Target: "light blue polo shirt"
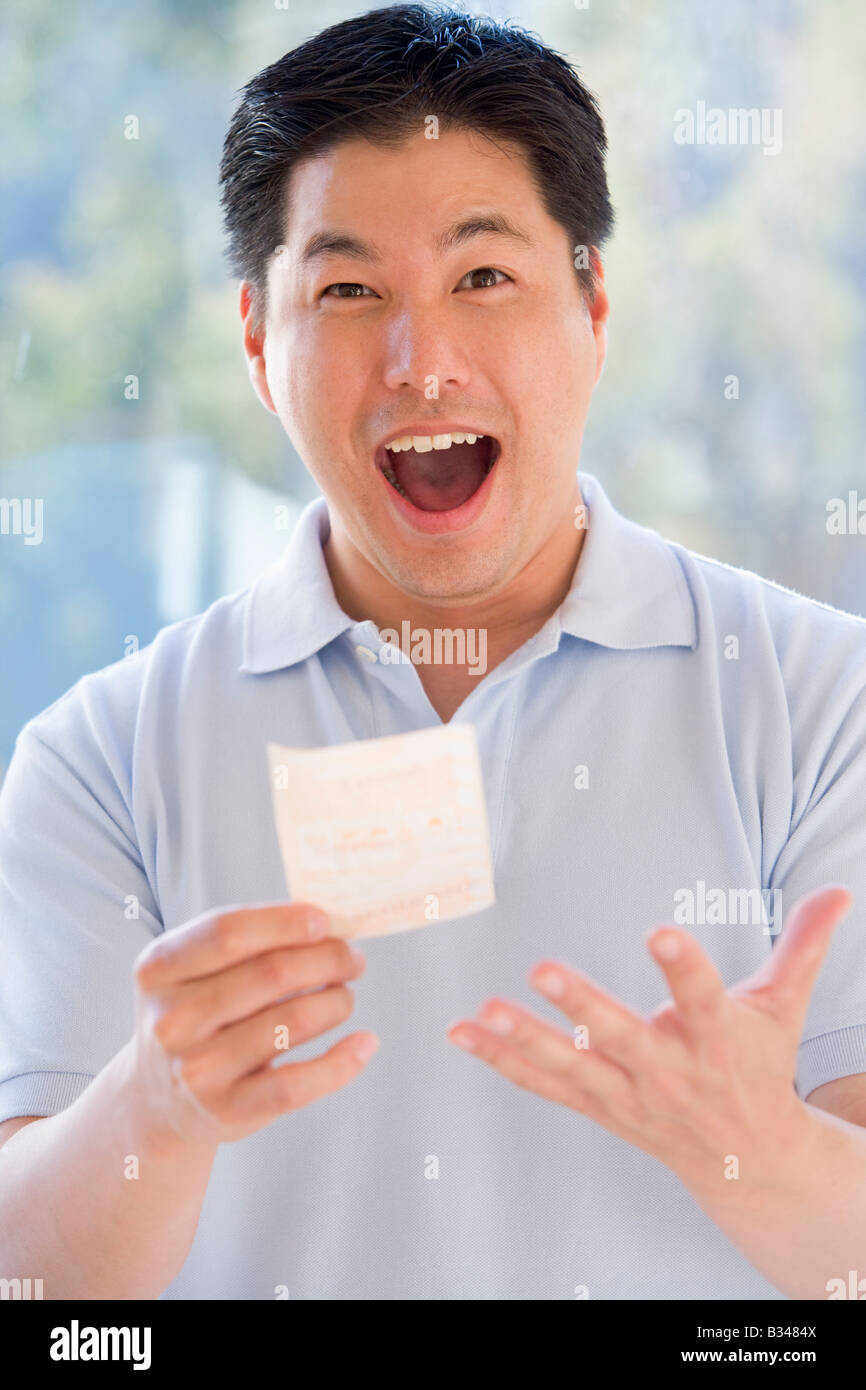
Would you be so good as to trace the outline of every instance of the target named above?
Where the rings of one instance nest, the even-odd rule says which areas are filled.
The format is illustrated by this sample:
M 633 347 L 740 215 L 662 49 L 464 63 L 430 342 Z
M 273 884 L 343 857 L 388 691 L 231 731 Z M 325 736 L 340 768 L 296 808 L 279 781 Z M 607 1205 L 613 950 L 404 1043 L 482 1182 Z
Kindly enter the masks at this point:
M 537 635 L 481 678 L 454 717 L 477 727 L 492 840 L 497 905 L 476 915 L 362 943 L 368 968 L 355 987 L 356 1009 L 343 1028 L 294 1050 L 295 1059 L 316 1055 L 345 1032 L 370 1028 L 382 1038 L 378 1054 L 353 1084 L 237 1143 L 220 1146 L 192 1251 L 165 1298 L 272 1299 L 282 1285 L 293 1299 L 567 1299 L 722 1299 L 782 1297 L 721 1234 L 669 1169 L 581 1115 L 522 1090 L 444 1038 L 447 1026 L 496 992 L 511 995 L 570 1031 L 569 1021 L 528 986 L 526 974 L 541 956 L 561 957 L 645 1015 L 667 995 L 643 941 L 654 924 L 681 920 L 703 945 L 731 985 L 752 973 L 777 940 L 772 907 L 836 880 L 854 893 L 815 989 L 798 1058 L 798 1093 L 866 1068 L 866 622 L 677 545 L 618 514 L 595 477 L 580 473 L 589 529 L 569 595 Z M 380 662 L 375 624 L 350 620 L 336 602 L 321 549 L 330 522 L 323 497 L 306 508 L 282 557 L 251 586 L 160 632 L 149 648 L 83 679 L 21 731 L 0 801 L 0 1117 L 55 1113 L 72 1103 L 133 1032 L 132 962 L 151 938 L 213 908 L 286 898 L 272 814 L 265 744 L 317 746 L 415 730 L 439 723 L 412 665 Z

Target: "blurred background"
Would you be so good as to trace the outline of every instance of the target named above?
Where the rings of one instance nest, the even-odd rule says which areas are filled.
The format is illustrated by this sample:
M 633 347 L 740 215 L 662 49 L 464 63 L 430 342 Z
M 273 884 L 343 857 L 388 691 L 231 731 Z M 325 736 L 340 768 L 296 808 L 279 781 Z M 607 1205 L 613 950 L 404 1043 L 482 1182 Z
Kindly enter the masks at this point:
M 0 25 L 2 147 L 0 225 L 0 779 L 21 726 L 82 676 L 149 642 L 160 628 L 247 584 L 282 548 L 301 506 L 318 492 L 277 421 L 263 410 L 250 388 L 241 348 L 237 290 L 224 268 L 217 177 L 222 142 L 237 91 L 251 75 L 324 26 L 373 7 L 326 0 L 6 0 Z M 580 466 L 601 479 L 618 510 L 691 547 L 854 613 L 866 614 L 866 323 L 866 123 L 863 119 L 866 34 L 859 0 L 588 0 L 538 0 L 506 5 L 493 0 L 465 9 L 516 19 L 570 58 L 600 100 L 610 139 L 609 179 L 619 224 L 604 259 L 612 309 L 609 360 L 591 410 Z M 701 142 L 699 104 L 711 109 L 752 108 L 781 115 L 781 149 Z M 679 142 L 684 130 L 682 111 L 695 112 L 695 143 Z M 836 498 L 846 521 L 827 529 Z

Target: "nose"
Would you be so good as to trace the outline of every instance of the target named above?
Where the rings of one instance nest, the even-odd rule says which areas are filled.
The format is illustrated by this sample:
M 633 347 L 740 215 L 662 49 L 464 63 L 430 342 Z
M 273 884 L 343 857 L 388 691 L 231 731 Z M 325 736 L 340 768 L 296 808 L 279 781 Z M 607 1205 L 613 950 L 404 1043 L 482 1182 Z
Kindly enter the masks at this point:
M 404 305 L 391 316 L 384 329 L 384 380 L 389 389 L 396 391 L 407 385 L 424 394 L 427 399 L 437 399 L 444 388 L 467 388 L 472 380 L 469 359 L 455 322 L 447 322 L 447 310 L 434 310 L 429 307 Z

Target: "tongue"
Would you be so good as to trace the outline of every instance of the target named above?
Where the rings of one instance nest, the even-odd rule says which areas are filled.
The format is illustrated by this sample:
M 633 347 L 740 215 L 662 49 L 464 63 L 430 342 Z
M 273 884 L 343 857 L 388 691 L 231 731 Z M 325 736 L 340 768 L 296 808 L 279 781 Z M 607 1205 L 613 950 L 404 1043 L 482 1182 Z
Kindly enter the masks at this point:
M 418 508 L 427 511 L 446 511 L 460 506 L 474 494 L 484 480 L 488 446 L 486 441 L 479 441 L 474 444 L 452 444 L 449 449 L 419 453 L 412 449 L 394 455 L 392 464 L 394 474 L 410 501 Z

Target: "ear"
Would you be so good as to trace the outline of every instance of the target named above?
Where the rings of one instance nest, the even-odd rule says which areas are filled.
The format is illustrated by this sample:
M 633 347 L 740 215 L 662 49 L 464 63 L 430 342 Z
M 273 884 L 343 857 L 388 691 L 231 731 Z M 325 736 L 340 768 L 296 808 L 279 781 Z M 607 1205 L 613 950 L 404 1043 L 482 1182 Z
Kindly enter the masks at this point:
M 257 325 L 256 318 L 257 300 L 254 288 L 249 282 L 243 280 L 240 290 L 240 312 L 243 323 L 243 348 L 247 360 L 250 379 L 257 396 L 268 411 L 277 414 L 268 385 L 264 352 L 266 335 L 263 323 Z
M 591 301 L 586 301 L 591 320 L 596 345 L 597 363 L 594 385 L 599 382 L 607 356 L 609 304 L 605 287 L 603 266 L 597 248 L 592 247 L 590 253 L 592 266 L 596 281 L 595 295 Z

